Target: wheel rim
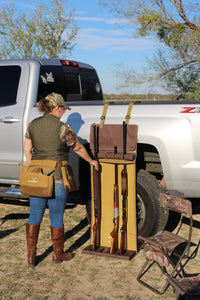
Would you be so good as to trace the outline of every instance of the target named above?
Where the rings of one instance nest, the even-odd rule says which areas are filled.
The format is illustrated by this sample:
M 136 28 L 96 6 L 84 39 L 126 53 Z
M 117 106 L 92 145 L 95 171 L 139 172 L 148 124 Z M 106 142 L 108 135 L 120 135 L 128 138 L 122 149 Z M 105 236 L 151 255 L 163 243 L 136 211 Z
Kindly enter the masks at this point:
M 144 226 L 146 214 L 146 210 L 144 204 L 144 203 L 141 196 L 138 193 L 137 195 L 137 222 L 138 230 L 140 233 L 143 226 Z

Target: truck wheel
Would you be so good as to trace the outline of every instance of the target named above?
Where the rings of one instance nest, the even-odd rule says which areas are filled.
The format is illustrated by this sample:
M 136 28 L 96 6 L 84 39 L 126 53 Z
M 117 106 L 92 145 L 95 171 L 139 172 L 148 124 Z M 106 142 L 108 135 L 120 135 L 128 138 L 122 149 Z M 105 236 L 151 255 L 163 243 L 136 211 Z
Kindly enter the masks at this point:
M 145 237 L 151 236 L 164 228 L 167 222 L 168 216 L 168 212 L 160 207 L 159 195 L 162 190 L 154 176 L 144 170 L 140 170 L 137 175 L 137 217 L 138 235 Z

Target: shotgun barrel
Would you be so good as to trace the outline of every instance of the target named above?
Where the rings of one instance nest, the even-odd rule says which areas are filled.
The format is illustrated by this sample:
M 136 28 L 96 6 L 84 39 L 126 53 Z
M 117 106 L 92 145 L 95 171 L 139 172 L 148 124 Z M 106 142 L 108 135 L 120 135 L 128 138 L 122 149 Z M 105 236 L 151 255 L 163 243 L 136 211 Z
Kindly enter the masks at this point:
M 94 215 L 93 234 L 93 239 L 92 246 L 92 250 L 93 252 L 98 245 L 98 233 L 99 223 L 99 219 L 98 204 L 99 206 L 98 199 L 99 192 L 98 190 L 99 186 L 99 182 L 98 171 L 93 166 L 93 188 L 94 206 Z M 96 125 L 93 125 L 93 129 L 94 147 L 94 155 L 96 161 L 97 159 L 97 129 Z
M 125 162 L 124 165 L 124 166 L 121 172 L 121 194 L 123 198 L 122 199 L 122 225 L 120 230 L 121 234 L 120 248 L 119 252 L 121 256 L 125 251 L 126 249 L 127 225 L 127 212 L 126 214 L 127 206 L 127 195 L 128 191 L 127 180 L 127 166 Z M 127 129 L 127 125 L 124 121 L 123 124 L 123 155 L 125 159 L 126 149 L 126 143 Z
M 112 254 L 116 252 L 118 248 L 118 236 L 119 218 L 119 196 L 118 179 L 118 166 L 119 165 L 115 164 L 115 176 L 114 193 L 114 215 L 113 222 L 114 224 L 113 231 L 110 233 L 112 238 L 111 241 L 110 254 Z
M 120 255 L 122 255 L 125 251 L 126 245 L 126 241 L 127 223 L 126 209 L 127 193 L 127 173 L 126 169 L 123 169 L 121 173 L 121 193 L 123 197 L 122 202 L 122 226 L 120 230 L 121 234 L 120 249 Z
M 93 167 L 93 181 L 94 205 L 94 216 L 93 233 L 93 237 L 92 250 L 94 251 L 97 246 L 98 242 L 97 243 L 98 237 L 98 226 L 99 222 L 98 209 L 98 172 Z

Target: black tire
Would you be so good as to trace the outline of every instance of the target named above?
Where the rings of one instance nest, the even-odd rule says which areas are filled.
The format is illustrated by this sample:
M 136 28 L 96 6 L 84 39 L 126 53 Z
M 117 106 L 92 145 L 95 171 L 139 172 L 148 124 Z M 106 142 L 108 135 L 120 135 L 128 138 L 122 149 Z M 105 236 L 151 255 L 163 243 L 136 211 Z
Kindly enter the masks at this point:
M 168 212 L 160 207 L 160 200 L 159 202 L 160 193 L 162 190 L 157 181 L 155 177 L 149 173 L 143 170 L 140 170 L 137 175 L 137 217 L 138 235 L 145 237 L 151 236 L 164 228 L 167 222 L 168 216 Z

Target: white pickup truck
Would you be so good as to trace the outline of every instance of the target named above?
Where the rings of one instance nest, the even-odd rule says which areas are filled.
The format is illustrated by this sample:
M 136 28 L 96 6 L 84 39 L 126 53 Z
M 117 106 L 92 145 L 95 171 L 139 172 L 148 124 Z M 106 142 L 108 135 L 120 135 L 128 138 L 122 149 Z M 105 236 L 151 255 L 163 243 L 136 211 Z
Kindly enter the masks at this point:
M 62 94 L 71 109 L 64 114 L 62 121 L 69 123 L 89 152 L 89 139 L 90 127 L 92 123 L 99 123 L 103 109 L 104 101 L 100 82 L 94 68 L 89 65 L 72 61 L 53 59 L 25 59 L 21 60 L 0 60 L 0 169 L 0 197 L 24 197 L 19 194 L 18 183 L 20 168 L 19 164 L 25 160 L 23 149 L 24 137 L 28 122 L 39 115 L 36 105 L 37 101 L 49 93 L 54 91 Z M 159 196 L 160 190 L 164 188 L 172 193 L 177 193 L 185 197 L 200 198 L 200 102 L 161 102 L 156 101 L 136 103 L 133 107 L 129 124 L 138 124 L 137 175 L 137 214 L 139 235 L 147 236 L 154 234 L 166 224 L 167 214 L 160 209 Z M 85 204 L 89 204 L 90 194 L 90 185 L 89 168 L 86 163 L 71 153 L 70 158 L 73 166 L 80 197 Z M 124 120 L 128 107 L 128 103 L 111 103 L 108 108 L 105 123 L 121 124 Z

